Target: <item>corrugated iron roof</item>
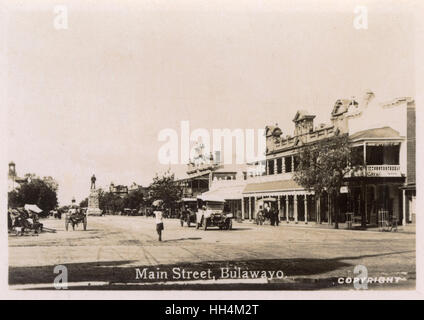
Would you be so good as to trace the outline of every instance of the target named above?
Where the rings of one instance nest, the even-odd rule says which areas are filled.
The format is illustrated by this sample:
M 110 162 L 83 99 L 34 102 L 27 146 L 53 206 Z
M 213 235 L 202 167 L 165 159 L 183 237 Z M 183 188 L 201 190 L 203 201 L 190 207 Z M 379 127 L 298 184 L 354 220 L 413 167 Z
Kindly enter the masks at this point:
M 370 139 L 375 138 L 401 138 L 399 132 L 391 128 L 386 126 L 386 127 L 370 129 L 360 131 L 349 136 L 350 140 L 354 140 L 370 138 Z

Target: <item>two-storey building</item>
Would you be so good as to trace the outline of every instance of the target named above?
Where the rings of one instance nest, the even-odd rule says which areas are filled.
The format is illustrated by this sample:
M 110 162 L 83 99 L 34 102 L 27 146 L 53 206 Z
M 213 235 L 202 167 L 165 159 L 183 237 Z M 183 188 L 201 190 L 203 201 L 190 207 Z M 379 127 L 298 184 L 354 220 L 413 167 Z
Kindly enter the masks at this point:
M 364 169 L 359 175 L 345 177 L 345 185 L 342 196 L 341 221 L 345 212 L 353 212 L 355 216 L 365 216 L 366 224 L 377 224 L 377 210 L 387 210 L 391 216 L 397 217 L 400 223 L 404 224 L 411 221 L 415 214 L 415 131 L 411 129 L 412 121 L 415 127 L 415 104 L 412 98 L 399 98 L 387 103 L 376 103 L 372 92 L 368 90 L 362 99 L 338 99 L 331 112 L 331 123 L 314 126 L 315 116 L 304 110 L 298 111 L 293 120 L 295 127 L 293 136 L 284 133 L 278 126 L 266 126 L 266 160 L 262 163 L 251 164 L 264 168 L 247 176 L 247 184 L 243 192 L 243 218 L 253 220 L 258 210 L 257 204 L 259 199 L 273 197 L 281 220 L 307 223 L 311 221 L 332 223 L 334 215 L 333 207 L 326 196 L 316 200 L 313 192 L 305 189 L 294 181 L 293 174 L 297 167 L 297 154 L 300 146 L 305 143 L 309 143 L 341 133 L 348 134 L 352 147 L 362 154 Z M 316 213 L 316 201 L 320 201 L 320 214 Z
M 200 155 L 194 160 L 189 163 L 187 167 L 186 176 L 177 180 L 183 191 L 182 197 L 196 197 L 201 194 L 208 195 L 212 195 L 225 199 L 227 207 L 226 209 L 233 213 L 235 217 L 241 218 L 242 206 L 242 192 L 246 183 L 246 171 L 244 165 L 229 165 L 223 164 L 220 160 L 220 152 L 217 152 L 213 155 L 202 155 L 200 150 Z

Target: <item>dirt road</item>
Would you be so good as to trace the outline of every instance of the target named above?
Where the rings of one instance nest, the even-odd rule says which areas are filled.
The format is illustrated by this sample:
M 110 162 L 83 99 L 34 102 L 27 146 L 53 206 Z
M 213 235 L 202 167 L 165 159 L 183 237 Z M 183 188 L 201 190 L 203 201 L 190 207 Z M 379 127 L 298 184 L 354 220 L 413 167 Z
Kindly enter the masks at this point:
M 339 277 L 354 277 L 353 269 L 357 264 L 366 266 L 369 277 L 395 277 L 404 278 L 398 283 L 374 285 L 374 288 L 413 288 L 415 284 L 415 234 L 401 233 L 386 233 L 339 230 L 326 230 L 306 227 L 270 226 L 258 226 L 247 222 L 234 224 L 234 230 L 229 231 L 214 229 L 205 231 L 181 226 L 178 220 L 172 219 L 165 220 L 164 241 L 158 242 L 153 218 L 117 216 L 95 217 L 89 216 L 88 231 L 83 231 L 81 225 L 74 231 L 65 231 L 63 220 L 49 219 L 42 221 L 46 227 L 56 229 L 56 233 L 44 233 L 38 236 L 9 237 L 9 281 L 10 285 L 37 284 L 51 284 L 56 275 L 53 271 L 56 265 L 65 265 L 68 269 L 70 283 L 95 282 L 108 283 L 107 288 L 126 288 L 131 284 L 148 284 L 153 287 L 155 283 L 164 282 L 173 283 L 174 278 L 137 279 L 137 270 L 162 271 L 169 273 L 176 267 L 185 270 L 210 270 L 217 280 L 220 276 L 221 267 L 236 271 L 250 270 L 283 271 L 285 279 L 261 282 L 261 289 L 297 289 L 301 287 L 311 289 L 352 287 L 335 283 Z M 222 285 L 223 289 L 236 284 L 236 280 Z M 199 288 L 204 288 L 206 281 L 198 284 Z M 254 284 L 243 284 L 241 280 L 239 286 L 248 286 Z M 221 284 L 216 283 L 215 288 L 220 288 Z

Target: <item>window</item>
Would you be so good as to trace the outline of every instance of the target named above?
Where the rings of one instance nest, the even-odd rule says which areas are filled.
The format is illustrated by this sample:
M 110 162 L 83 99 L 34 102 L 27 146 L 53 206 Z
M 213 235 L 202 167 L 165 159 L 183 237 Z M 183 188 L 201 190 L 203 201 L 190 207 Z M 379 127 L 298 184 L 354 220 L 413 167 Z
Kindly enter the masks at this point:
M 290 156 L 288 156 L 284 158 L 285 164 L 286 173 L 287 172 L 292 172 L 292 157 Z
M 282 172 L 282 158 L 279 158 L 275 161 L 277 161 L 277 174 L 281 174 Z
M 268 168 L 268 173 L 269 175 L 273 175 L 274 173 L 274 160 L 268 160 L 267 164 Z

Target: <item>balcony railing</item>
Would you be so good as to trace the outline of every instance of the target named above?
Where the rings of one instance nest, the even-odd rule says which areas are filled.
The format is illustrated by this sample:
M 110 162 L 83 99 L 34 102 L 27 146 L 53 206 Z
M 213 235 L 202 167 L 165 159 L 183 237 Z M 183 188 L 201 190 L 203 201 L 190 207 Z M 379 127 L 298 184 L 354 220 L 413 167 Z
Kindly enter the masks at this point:
M 367 165 L 366 169 L 367 171 L 367 176 L 374 177 L 401 177 L 401 174 L 400 165 Z
M 354 172 L 350 172 L 346 174 L 346 177 L 365 177 L 363 176 L 372 177 L 401 177 L 402 173 L 399 165 L 366 165 L 366 171 L 363 169 L 359 169 Z M 248 176 L 246 180 L 250 183 L 265 182 L 293 179 L 293 173 L 291 172 L 289 173 L 276 174 L 270 175 L 254 176 L 252 177 Z
M 366 166 L 366 170 L 365 172 L 365 168 L 356 170 L 355 172 L 351 172 L 347 174 L 346 173 L 346 177 L 365 177 L 363 176 L 372 177 L 401 177 L 402 175 L 400 167 L 400 165 L 368 165 Z
M 273 175 L 252 176 L 254 177 L 247 176 L 247 181 L 250 183 L 258 183 L 275 181 L 286 180 L 292 179 L 293 175 L 293 173 L 289 172 L 291 173 L 271 174 Z

